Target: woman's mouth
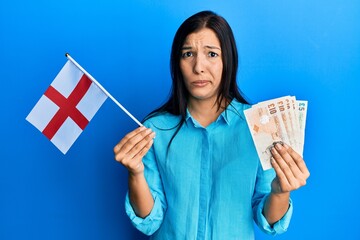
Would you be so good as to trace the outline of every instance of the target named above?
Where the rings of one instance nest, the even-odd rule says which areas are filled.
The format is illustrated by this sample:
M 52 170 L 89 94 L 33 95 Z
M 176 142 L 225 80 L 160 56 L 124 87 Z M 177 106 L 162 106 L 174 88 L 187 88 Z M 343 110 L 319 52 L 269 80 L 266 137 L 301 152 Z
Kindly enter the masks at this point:
M 192 82 L 192 85 L 196 87 L 203 87 L 210 83 L 210 81 L 206 80 L 199 80 Z

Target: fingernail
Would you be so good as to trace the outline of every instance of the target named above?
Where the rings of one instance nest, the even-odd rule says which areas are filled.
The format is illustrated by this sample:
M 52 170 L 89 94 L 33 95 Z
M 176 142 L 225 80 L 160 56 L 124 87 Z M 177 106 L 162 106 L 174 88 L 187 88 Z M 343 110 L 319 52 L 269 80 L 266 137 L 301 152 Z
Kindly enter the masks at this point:
M 275 146 L 277 144 L 285 145 L 284 144 L 282 141 L 275 141 L 274 143 L 273 141 L 273 146 Z
M 270 151 L 272 153 L 274 153 L 276 151 L 273 146 L 272 148 L 271 146 Z
M 282 149 L 282 145 L 280 143 L 276 143 L 275 148 L 279 150 L 281 150 Z
M 152 132 L 150 136 L 154 139 L 156 134 L 155 132 Z
M 149 128 L 147 129 L 146 130 L 147 135 L 149 133 L 153 131 Z

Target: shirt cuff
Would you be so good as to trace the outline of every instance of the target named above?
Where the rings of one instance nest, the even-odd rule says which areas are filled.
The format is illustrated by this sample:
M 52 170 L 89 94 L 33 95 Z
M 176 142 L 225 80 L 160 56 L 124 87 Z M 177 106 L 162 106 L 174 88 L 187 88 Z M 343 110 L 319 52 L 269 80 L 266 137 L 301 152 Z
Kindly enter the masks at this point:
M 293 211 L 293 206 L 292 201 L 293 200 L 289 199 L 289 207 L 287 211 L 283 217 L 278 221 L 271 226 L 270 225 L 263 214 L 263 211 L 266 199 L 267 199 L 268 195 L 266 195 L 259 204 L 257 212 L 257 218 L 259 222 L 259 226 L 262 226 L 263 230 L 267 233 L 274 235 L 280 234 L 286 232 L 289 226 Z
M 154 205 L 149 215 L 144 218 L 138 217 L 135 213 L 132 207 L 130 202 L 128 193 L 127 193 L 125 201 L 125 208 L 126 212 L 130 219 L 133 225 L 140 231 L 145 234 L 149 236 L 153 234 L 160 226 L 162 222 L 163 218 L 163 211 L 160 199 L 159 198 L 155 196 L 154 199 Z

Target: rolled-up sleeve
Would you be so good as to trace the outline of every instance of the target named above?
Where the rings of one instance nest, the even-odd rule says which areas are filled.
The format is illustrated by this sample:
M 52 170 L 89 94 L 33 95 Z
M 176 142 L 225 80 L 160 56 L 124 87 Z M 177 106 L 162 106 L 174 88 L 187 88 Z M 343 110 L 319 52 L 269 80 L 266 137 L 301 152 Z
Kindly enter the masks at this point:
M 292 215 L 293 209 L 293 207 L 291 199 L 290 199 L 289 203 L 289 207 L 287 211 L 283 217 L 278 221 L 271 226 L 270 225 L 263 214 L 263 210 L 264 208 L 265 202 L 268 196 L 265 196 L 261 201 L 258 206 L 256 214 L 257 216 L 256 218 L 258 222 L 259 227 L 264 231 L 269 234 L 274 235 L 280 234 L 286 232 L 289 226 Z
M 291 198 L 289 202 L 289 207 L 287 211 L 283 217 L 278 221 L 271 226 L 270 225 L 263 214 L 265 203 L 270 193 L 271 189 L 271 183 L 275 176 L 275 173 L 273 169 L 265 171 L 259 168 L 252 202 L 253 213 L 255 222 L 261 230 L 268 234 L 275 235 L 280 234 L 286 232 L 289 226 L 292 215 L 293 209 L 293 204 Z
M 135 213 L 131 205 L 128 194 L 127 194 L 125 202 L 125 206 L 126 212 L 130 219 L 133 225 L 140 231 L 147 235 L 152 235 L 160 226 L 162 222 L 164 214 L 163 207 L 161 203 L 160 198 L 155 195 L 154 200 L 154 205 L 149 215 L 145 218 L 138 217 Z

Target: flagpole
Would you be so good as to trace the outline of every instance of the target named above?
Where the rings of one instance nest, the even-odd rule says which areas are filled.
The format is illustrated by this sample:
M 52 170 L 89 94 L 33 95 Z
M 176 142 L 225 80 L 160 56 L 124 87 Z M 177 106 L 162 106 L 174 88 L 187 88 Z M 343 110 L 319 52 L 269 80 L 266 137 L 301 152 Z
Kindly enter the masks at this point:
M 92 80 L 93 84 L 94 83 L 118 106 L 133 120 L 140 126 L 143 126 L 132 114 L 117 101 L 104 87 L 95 79 L 84 69 L 67 53 L 64 55 L 77 67 L 88 77 Z

